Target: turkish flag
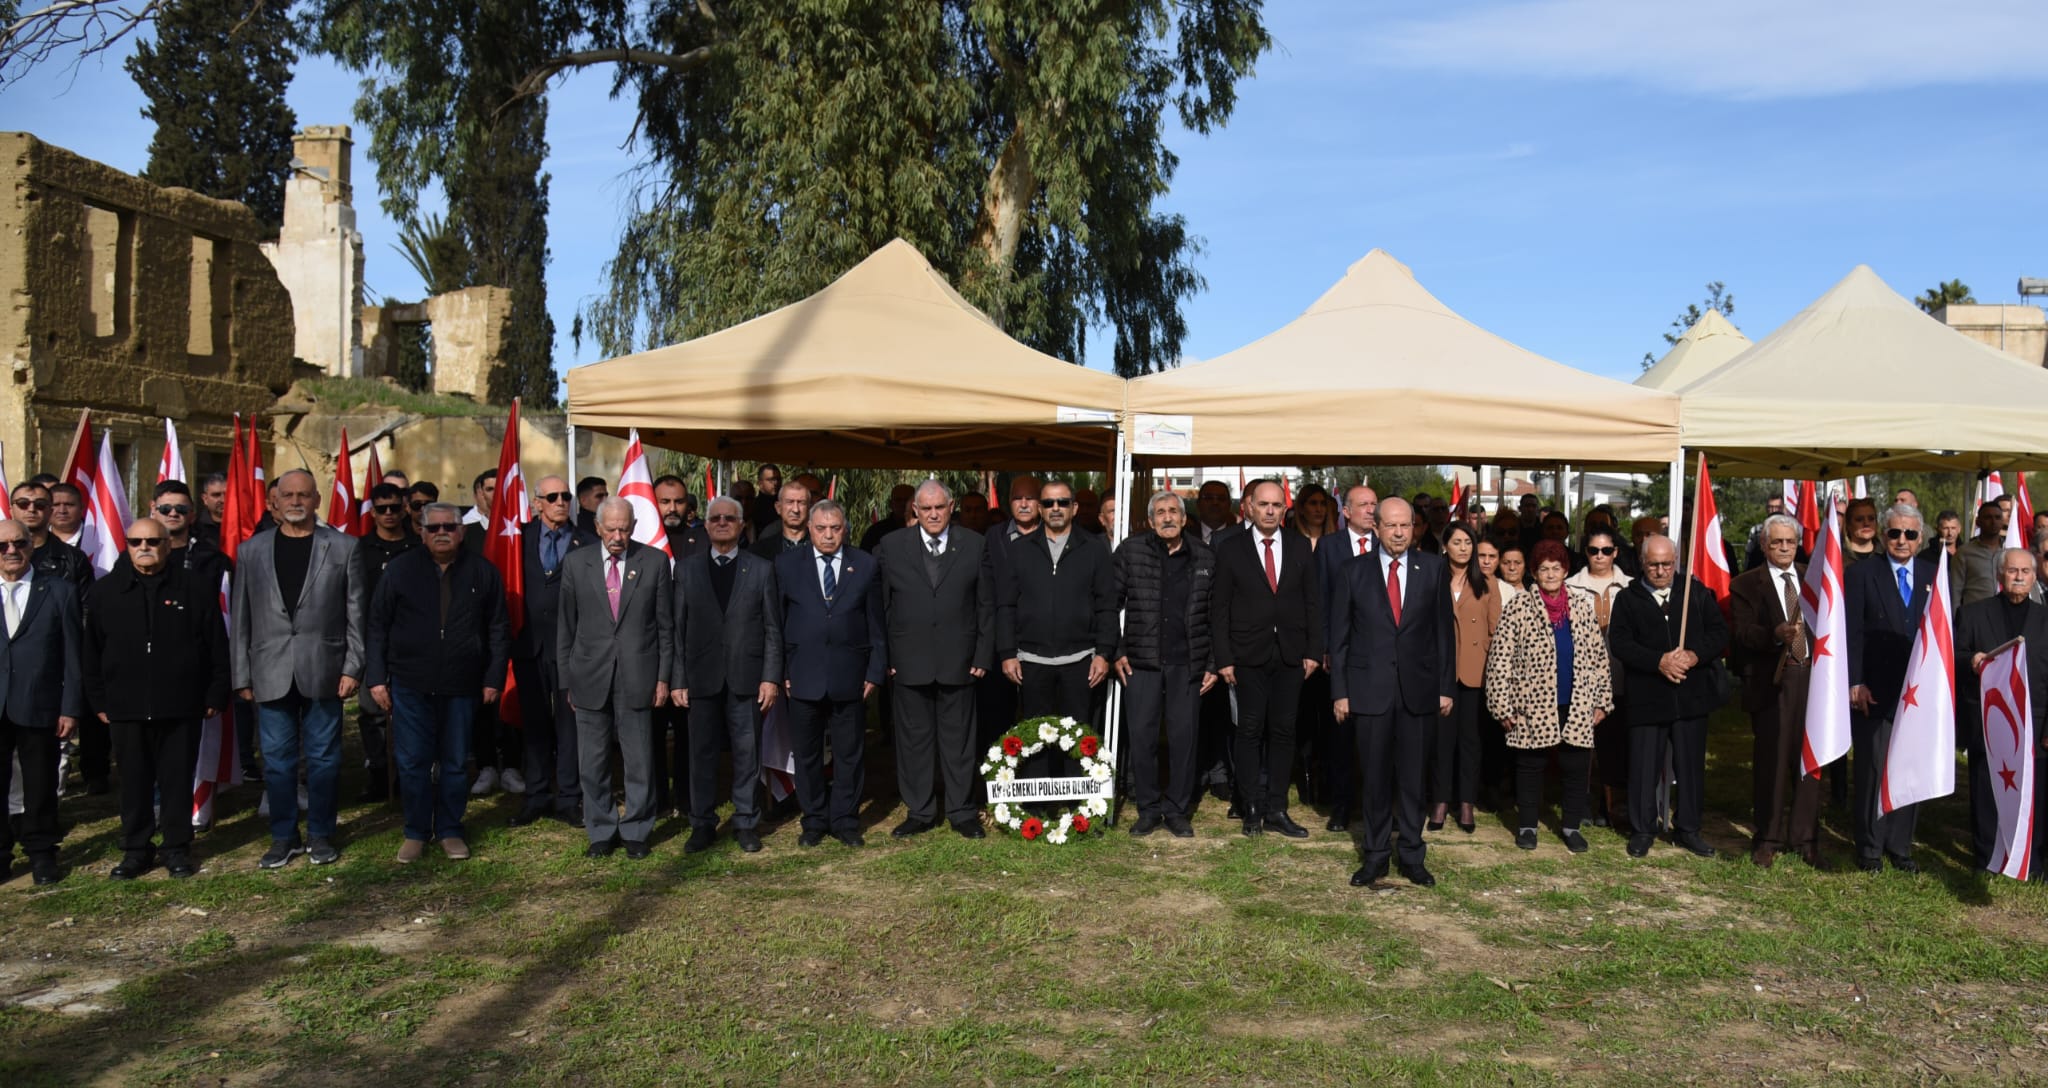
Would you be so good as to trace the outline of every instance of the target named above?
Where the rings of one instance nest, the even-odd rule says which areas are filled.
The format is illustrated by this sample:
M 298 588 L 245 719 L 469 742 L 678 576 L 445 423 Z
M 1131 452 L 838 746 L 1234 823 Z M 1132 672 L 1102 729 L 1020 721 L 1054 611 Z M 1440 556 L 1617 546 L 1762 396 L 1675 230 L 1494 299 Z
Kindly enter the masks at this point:
M 1818 489 L 1814 480 L 1799 481 L 1797 501 L 1794 515 L 1803 529 L 1803 546 L 1809 555 L 1814 555 L 1818 535 L 1822 527 L 1822 518 L 1818 508 Z M 1831 502 L 1829 507 L 1831 516 L 1834 508 Z
M 234 418 L 224 506 L 220 526 L 220 548 L 230 562 L 234 561 L 240 544 L 249 535 L 243 528 L 249 519 L 245 519 L 246 490 L 240 483 L 245 470 L 244 463 L 245 455 L 240 414 L 236 413 Z
M 498 467 L 497 481 L 483 554 L 497 569 L 502 580 L 511 637 L 516 638 L 523 628 L 524 564 L 523 527 L 530 513 L 520 462 L 517 398 L 510 409 Z M 513 672 L 508 669 L 499 702 L 499 720 L 517 726 L 524 724 Z
M 1881 812 L 1888 814 L 1901 807 L 1949 795 L 1954 791 L 1955 761 L 1955 718 L 1953 624 L 1950 613 L 1950 582 L 1947 550 L 1936 549 L 1938 569 L 1917 629 L 1893 723 L 1893 731 L 1880 787 Z
M 1998 834 L 1987 870 L 2024 881 L 2031 875 L 2031 843 L 2034 835 L 2035 751 L 2025 639 L 2016 639 L 1990 653 L 1979 675 L 1983 738 L 1998 817 Z
M 1723 526 L 1713 493 L 1706 460 L 1703 454 L 1698 461 L 1697 485 L 1690 545 L 1691 575 L 1712 591 L 1726 611 L 1733 574 L 1729 567 L 1723 537 Z
M 341 429 L 337 464 L 327 517 L 330 526 L 351 536 L 363 535 L 363 522 L 355 484 L 345 424 Z

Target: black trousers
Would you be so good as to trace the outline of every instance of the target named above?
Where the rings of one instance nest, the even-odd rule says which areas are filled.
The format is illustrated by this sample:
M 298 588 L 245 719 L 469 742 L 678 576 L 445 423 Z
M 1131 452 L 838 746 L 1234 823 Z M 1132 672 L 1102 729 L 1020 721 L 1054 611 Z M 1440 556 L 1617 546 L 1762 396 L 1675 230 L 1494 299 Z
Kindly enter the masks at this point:
M 115 721 L 109 726 L 121 771 L 119 793 L 123 851 L 140 852 L 151 849 L 152 831 L 160 831 L 162 846 L 167 853 L 187 851 L 193 838 L 192 798 L 202 718 L 141 721 Z
M 1628 745 L 1631 760 L 1627 782 L 1630 828 L 1634 834 L 1652 833 L 1658 825 L 1657 788 L 1663 774 L 1666 741 L 1670 743 L 1672 768 L 1676 786 L 1671 824 L 1675 834 L 1698 834 L 1702 825 L 1707 723 L 1705 718 L 1684 718 L 1665 723 L 1631 724 Z
M 77 732 L 79 772 L 86 781 L 104 781 L 110 777 L 113 750 L 110 725 L 99 721 L 96 715 L 89 714 L 79 720 Z
M 690 772 L 692 745 L 689 709 L 664 706 L 652 710 L 650 733 L 652 751 L 650 756 L 658 811 L 664 814 L 671 808 L 690 809 L 692 778 Z
M 1880 791 L 1893 729 L 1893 721 L 1852 712 L 1851 723 L 1854 789 L 1852 832 L 1858 862 L 1879 861 L 1885 854 L 1897 858 L 1909 858 L 1912 852 L 1918 805 L 1905 806 L 1887 815 L 1880 812 Z
M 520 737 L 520 730 L 500 722 L 496 704 L 485 704 L 479 701 L 475 707 L 471 732 L 471 753 L 478 768 L 517 768 L 523 763 L 523 743 Z
M 952 823 L 976 820 L 980 801 L 976 770 L 977 736 L 975 684 L 910 684 L 897 677 L 892 686 L 895 755 L 898 790 L 910 819 L 935 823 L 940 810 L 934 787 L 934 763 L 943 784 L 946 819 Z
M 762 720 L 758 689 L 743 692 L 691 693 L 691 706 L 677 715 L 687 715 L 686 736 L 677 740 L 679 757 L 687 747 L 687 795 L 687 808 L 693 828 L 715 829 L 717 822 L 719 756 L 723 748 L 731 751 L 732 798 L 734 805 L 733 826 L 737 829 L 755 828 L 759 822 L 760 772 L 759 744 Z
M 1516 796 L 1520 829 L 1533 829 L 1539 826 L 1544 781 L 1551 756 L 1555 754 L 1560 765 L 1563 791 L 1561 829 L 1580 829 L 1586 815 L 1588 796 L 1588 779 L 1593 753 L 1592 749 L 1560 744 L 1544 748 L 1516 750 Z
M 0 797 L 11 788 L 14 760 L 18 755 L 21 766 L 24 810 L 19 823 L 19 840 L 24 852 L 32 857 L 38 854 L 55 854 L 60 840 L 57 817 L 57 775 L 60 745 L 53 727 L 39 728 L 23 726 L 0 716 Z M 15 822 L 10 819 L 0 822 L 0 858 L 11 859 L 16 837 Z M 187 819 L 189 825 L 189 793 Z
M 1755 799 L 1753 848 L 1810 855 L 1817 850 L 1822 783 L 1819 777 L 1805 774 L 1803 763 L 1804 726 L 1810 670 L 1806 665 L 1787 664 L 1775 700 L 1752 714 L 1753 742 L 1753 785 Z
M 1980 869 L 1987 866 L 1995 849 L 1998 831 L 1995 788 L 1981 729 L 1982 718 L 1979 703 L 1975 699 L 1959 702 L 1956 726 L 1957 740 L 1967 755 L 1968 766 L 1970 826 L 1974 865 Z
M 230 699 L 232 706 L 233 727 L 236 735 L 238 757 L 242 765 L 245 779 L 261 781 L 261 770 L 259 762 L 260 746 L 255 720 L 255 704 L 238 698 Z M 381 754 L 384 750 L 381 740 L 377 750 Z
M 523 718 L 525 798 L 523 809 L 532 812 L 552 811 L 568 817 L 579 810 L 582 798 L 575 717 L 564 692 L 557 687 L 557 675 L 553 660 L 545 657 L 513 659 Z
M 1087 680 L 1092 657 L 1064 665 L 1046 665 L 1021 662 L 1022 680 L 1018 693 L 1018 719 L 1023 720 L 1044 716 L 1070 717 L 1100 731 L 1101 723 L 1091 720 L 1092 695 Z
M 366 697 L 358 701 L 358 728 L 365 755 L 365 763 L 373 780 L 387 780 L 389 773 L 389 743 L 390 715 L 378 709 L 372 700 Z
M 1200 675 L 1187 665 L 1170 665 L 1158 670 L 1134 669 L 1124 687 L 1124 729 L 1128 747 L 1130 795 L 1141 816 L 1189 816 L 1193 810 Z M 1164 794 L 1159 783 L 1159 749 L 1163 738 L 1167 749 L 1168 771 Z
M 1304 681 L 1300 662 L 1278 662 L 1256 667 L 1239 665 L 1235 668 L 1238 717 L 1234 746 L 1236 779 L 1242 801 L 1259 815 L 1279 815 L 1287 812 L 1300 692 Z M 1265 775 L 1264 797 L 1259 797 L 1259 774 L 1262 767 Z
M 1363 775 L 1361 793 L 1364 808 L 1363 865 L 1367 870 L 1381 868 L 1396 850 L 1402 866 L 1423 865 L 1426 851 L 1423 841 L 1426 766 L 1436 715 L 1415 715 L 1396 705 L 1388 714 L 1353 715 L 1358 739 L 1358 759 Z M 1399 842 L 1390 842 L 1396 830 Z
M 790 741 L 795 764 L 795 792 L 802 812 L 801 825 L 805 831 L 831 831 L 835 833 L 859 830 L 858 808 L 864 785 L 864 700 L 837 700 L 829 699 L 790 699 L 788 706 Z M 833 770 L 828 792 L 823 755 L 828 741 L 833 755 Z
M 1435 802 L 1453 806 L 1476 801 L 1482 756 L 1480 732 L 1480 718 L 1484 700 L 1484 689 L 1461 686 L 1456 687 L 1452 715 L 1434 721 L 1436 742 L 1432 797 Z
M 1203 783 L 1234 789 L 1233 757 L 1235 727 L 1231 687 L 1218 683 L 1200 699 L 1200 705 L 1196 755 L 1198 771 Z

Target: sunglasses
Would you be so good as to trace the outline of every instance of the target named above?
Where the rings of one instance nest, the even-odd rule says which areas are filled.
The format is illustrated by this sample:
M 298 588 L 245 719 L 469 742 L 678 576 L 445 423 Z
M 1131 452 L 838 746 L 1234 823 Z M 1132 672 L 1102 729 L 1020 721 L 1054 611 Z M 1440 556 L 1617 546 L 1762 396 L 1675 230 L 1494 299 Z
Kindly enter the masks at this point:
M 739 516 L 730 514 L 715 514 L 707 517 L 705 520 L 712 523 L 720 523 L 737 522 L 741 520 Z
M 431 534 L 455 534 L 461 531 L 460 523 L 444 523 L 430 523 L 423 526 L 425 532 Z
M 1917 530 L 1892 528 L 1886 530 L 1885 536 L 1889 540 L 1895 540 L 1902 539 L 1910 541 L 1918 540 L 1922 534 Z
M 402 504 L 375 504 L 373 507 L 373 512 L 379 514 L 393 514 L 402 512 L 405 508 Z
M 14 504 L 17 509 L 40 511 L 48 511 L 51 507 L 51 502 L 47 499 L 15 499 Z
M 0 540 L 0 552 L 28 551 L 32 550 L 28 541 L 24 540 Z
M 1070 507 L 1076 505 L 1076 500 L 1072 498 L 1063 498 L 1059 499 L 1044 499 L 1040 500 L 1041 504 L 1046 506 L 1060 508 Z
M 1588 555 L 1593 555 L 1609 556 L 1617 554 L 1618 549 L 1614 546 L 1606 546 L 1604 547 L 1590 547 L 1586 549 Z
M 155 513 L 165 516 L 185 516 L 190 514 L 192 509 L 189 505 L 159 504 L 154 507 Z
M 412 500 L 407 505 L 410 510 L 417 511 L 421 510 L 428 504 L 427 500 Z
M 539 493 L 535 496 L 539 501 L 550 503 L 566 502 L 572 497 L 569 491 L 556 491 L 554 492 Z
M 145 548 L 156 549 L 162 546 L 164 538 L 160 537 L 136 537 L 130 536 L 125 539 L 130 548 Z

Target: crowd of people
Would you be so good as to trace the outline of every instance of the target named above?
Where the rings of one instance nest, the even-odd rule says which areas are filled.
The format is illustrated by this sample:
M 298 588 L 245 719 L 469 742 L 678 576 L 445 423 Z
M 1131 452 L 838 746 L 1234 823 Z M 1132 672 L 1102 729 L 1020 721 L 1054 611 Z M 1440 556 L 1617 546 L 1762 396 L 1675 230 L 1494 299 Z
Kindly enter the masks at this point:
M 977 766 L 992 739 L 1023 718 L 1066 717 L 1099 725 L 1118 691 L 1130 834 L 1188 837 L 1205 787 L 1243 834 L 1309 838 L 1290 802 L 1325 807 L 1329 833 L 1360 831 L 1359 887 L 1399 875 L 1431 886 L 1426 833 L 1475 832 L 1481 810 L 1504 811 L 1522 850 L 1540 849 L 1548 784 L 1558 782 L 1557 839 L 1573 854 L 1588 851 L 1587 825 L 1614 826 L 1635 858 L 1666 841 L 1701 857 L 1708 718 L 1733 692 L 1755 733 L 1751 861 L 1767 868 L 1785 854 L 1821 869 L 1822 780 L 1800 767 L 1809 671 L 1817 653 L 1845 652 L 1851 677 L 1854 864 L 1913 871 L 1914 808 L 1883 812 L 1877 793 L 1912 638 L 1935 582 L 1935 551 L 1950 554 L 1959 708 L 1979 864 L 1997 830 L 1969 672 L 1989 649 L 2024 634 L 2034 676 L 2048 678 L 2048 612 L 2036 575 L 2048 552 L 2048 513 L 2035 519 L 2031 549 L 2003 548 L 2010 504 L 1985 502 L 1966 541 L 1952 512 L 1927 523 L 1910 491 L 1885 508 L 1858 498 L 1843 511 L 1848 646 L 1820 646 L 1799 611 L 1804 527 L 1777 508 L 1759 525 L 1725 604 L 1693 578 L 1657 518 L 1637 518 L 1625 537 L 1609 507 L 1595 506 L 1578 527 L 1531 495 L 1496 511 L 1353 486 L 1340 495 L 1272 480 L 1151 494 L 1119 544 L 1115 503 L 1058 479 L 1015 477 L 1002 504 L 931 481 L 895 488 L 886 514 L 859 535 L 817 477 L 767 466 L 702 507 L 676 476 L 653 482 L 668 553 L 637 541 L 635 507 L 597 479 L 536 481 L 515 591 L 483 553 L 496 473 L 476 477 L 468 512 L 396 472 L 370 489 L 370 524 L 359 538 L 319 523 L 317 481 L 301 469 L 270 481 L 268 515 L 230 562 L 218 544 L 226 481 L 160 483 L 111 570 L 98 574 L 76 543 L 83 501 L 75 488 L 42 476 L 15 487 L 0 532 L 0 764 L 20 798 L 0 840 L 0 879 L 12 877 L 18 841 L 39 885 L 61 880 L 59 796 L 72 772 L 89 795 L 118 790 L 122 857 L 112 877 L 195 874 L 193 782 L 204 730 L 223 730 L 263 789 L 264 869 L 336 861 L 344 705 L 354 699 L 367 774 L 361 802 L 399 800 L 404 830 L 396 862 L 469 857 L 468 800 L 500 790 L 523 795 L 513 828 L 552 818 L 584 829 L 587 855 L 644 858 L 664 812 L 688 818 L 687 853 L 714 846 L 727 800 L 735 845 L 756 853 L 776 803 L 763 783 L 764 723 L 772 719 L 789 754 L 798 846 L 861 845 L 871 700 L 893 753 L 903 839 L 947 826 L 968 839 L 984 836 Z M 2048 721 L 2048 683 L 2035 684 L 2034 721 Z

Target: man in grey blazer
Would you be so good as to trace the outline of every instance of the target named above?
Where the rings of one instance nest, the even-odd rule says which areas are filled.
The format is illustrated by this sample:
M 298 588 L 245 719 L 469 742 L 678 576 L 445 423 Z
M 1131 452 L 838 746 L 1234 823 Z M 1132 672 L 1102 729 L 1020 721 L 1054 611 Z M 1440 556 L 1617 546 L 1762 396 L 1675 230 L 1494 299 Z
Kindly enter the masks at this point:
M 41 575 L 31 569 L 32 542 L 27 529 L 17 521 L 0 521 L 0 640 L 0 794 L 5 794 L 19 756 L 23 806 L 18 837 L 30 860 L 35 885 L 53 884 L 63 876 L 56 859 L 61 832 L 57 817 L 59 745 L 75 733 L 86 710 L 83 688 L 81 611 L 76 586 L 60 577 Z M 11 878 L 15 831 L 11 820 L 0 820 L 0 882 Z
M 334 844 L 340 764 L 342 702 L 356 693 L 364 662 L 364 609 L 357 564 L 352 561 L 355 539 L 317 522 L 313 511 L 320 496 L 311 473 L 296 469 L 280 475 L 271 494 L 278 527 L 246 540 L 237 554 L 231 594 L 231 672 L 238 696 L 255 704 L 270 815 L 272 846 L 259 863 L 264 868 L 280 868 L 303 851 L 316 866 L 338 860 Z M 297 771 L 302 742 L 307 765 L 306 839 L 302 848 L 298 828 Z
M 675 568 L 675 651 L 670 696 L 675 706 L 687 709 L 688 765 L 688 807 L 692 828 L 684 852 L 698 853 L 715 843 L 718 758 L 721 744 L 730 746 L 734 838 L 745 852 L 758 852 L 760 761 L 758 752 L 762 717 L 781 694 L 783 646 L 774 563 L 740 547 L 746 512 L 736 499 L 724 495 L 710 500 L 705 521 L 708 548 L 678 559 Z
M 651 710 L 668 702 L 673 630 L 669 555 L 633 541 L 634 512 L 627 500 L 613 496 L 600 504 L 595 519 L 602 547 L 572 551 L 564 558 L 557 626 L 558 677 L 575 713 L 589 858 L 608 857 L 622 840 L 629 858 L 646 858 L 655 815 Z M 624 812 L 614 803 L 609 752 L 615 742 L 622 753 Z

